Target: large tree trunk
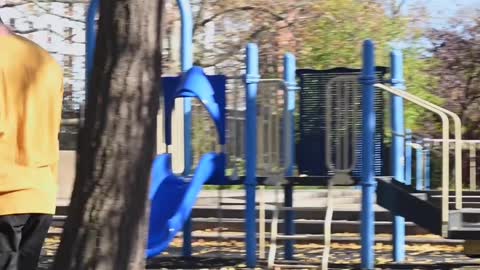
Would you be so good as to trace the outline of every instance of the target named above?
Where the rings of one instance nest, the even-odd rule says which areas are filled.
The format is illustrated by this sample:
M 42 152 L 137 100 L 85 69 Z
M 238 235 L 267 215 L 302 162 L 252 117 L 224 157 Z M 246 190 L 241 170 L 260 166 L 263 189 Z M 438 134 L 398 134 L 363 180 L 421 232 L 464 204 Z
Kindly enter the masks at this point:
M 68 216 L 53 269 L 58 270 L 124 270 L 145 269 L 145 252 L 147 225 L 147 197 L 150 169 L 155 152 L 156 118 L 159 105 L 159 82 L 161 74 L 161 19 L 164 0 L 101 0 L 96 56 L 90 90 L 87 96 L 86 116 L 84 125 L 80 132 L 76 179 Z

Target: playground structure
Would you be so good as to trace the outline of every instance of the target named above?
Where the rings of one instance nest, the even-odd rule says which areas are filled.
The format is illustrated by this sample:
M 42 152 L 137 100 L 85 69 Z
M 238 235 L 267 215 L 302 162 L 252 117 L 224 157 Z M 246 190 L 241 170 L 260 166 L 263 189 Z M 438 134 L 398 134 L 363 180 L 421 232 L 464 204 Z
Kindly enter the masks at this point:
M 373 269 L 375 260 L 373 247 L 375 239 L 373 206 L 375 200 L 394 214 L 394 260 L 400 262 L 405 259 L 405 219 L 411 220 L 433 233 L 447 238 L 468 240 L 475 245 L 480 238 L 480 209 L 463 208 L 462 163 L 462 144 L 472 145 L 476 142 L 461 141 L 461 123 L 455 114 L 406 92 L 404 87 L 402 57 L 399 51 L 392 52 L 390 87 L 382 79 L 387 69 L 375 66 L 374 47 L 372 41 L 365 41 L 363 48 L 363 66 L 361 70 L 330 70 L 324 86 L 324 100 L 313 100 L 310 107 L 325 101 L 325 106 L 319 114 L 322 130 L 308 134 L 308 121 L 313 121 L 307 98 L 309 89 L 319 89 L 320 85 L 311 85 L 320 73 L 310 70 L 296 70 L 294 55 L 285 55 L 283 79 L 262 79 L 259 73 L 258 49 L 254 43 L 246 47 L 245 102 L 245 175 L 225 175 L 228 163 L 227 149 L 226 84 L 228 78 L 220 75 L 207 76 L 201 68 L 193 66 L 191 9 L 187 1 L 178 0 L 182 21 L 182 75 L 164 78 L 165 134 L 167 153 L 157 157 L 152 167 L 152 183 L 149 197 L 152 202 L 147 257 L 155 257 L 165 250 L 178 232 L 183 231 L 183 256 L 191 257 L 191 231 L 190 212 L 203 185 L 245 185 L 246 199 L 246 261 L 248 268 L 257 265 L 256 185 L 271 185 L 284 188 L 284 206 L 277 205 L 276 212 L 285 211 L 285 234 L 272 233 L 272 247 L 277 239 L 284 240 L 285 259 L 292 259 L 294 252 L 293 240 L 303 237 L 295 234 L 294 212 L 303 210 L 293 207 L 293 185 L 326 186 L 339 185 L 359 185 L 362 190 L 362 269 Z M 220 151 L 204 154 L 192 175 L 191 118 L 191 98 L 198 98 L 215 124 Z M 442 139 L 425 139 L 420 143 L 411 143 L 411 137 L 404 129 L 403 100 L 410 101 L 439 115 L 442 120 Z M 184 147 L 185 167 L 181 177 L 171 171 L 171 155 L 167 152 L 171 141 L 171 112 L 176 98 L 184 98 Z M 391 94 L 390 106 L 392 134 L 391 157 L 391 176 L 385 176 L 383 132 L 383 92 Z M 99 1 L 92 0 L 89 9 L 87 23 L 87 79 L 92 69 L 95 35 L 95 17 Z M 282 91 L 282 101 L 258 107 L 259 83 L 278 82 Z M 431 190 L 430 152 L 440 144 L 442 157 L 441 194 Z M 264 176 L 257 173 L 262 157 L 258 157 L 259 141 L 263 135 L 258 132 L 271 129 L 265 137 L 279 136 L 271 146 L 263 148 L 270 156 L 263 169 Z M 296 74 L 300 79 L 300 136 L 311 135 L 310 142 L 302 140 L 295 150 L 295 121 L 294 116 L 297 87 Z M 275 115 L 276 124 L 263 129 L 264 121 L 258 122 L 258 108 L 269 108 L 268 113 Z M 450 147 L 453 142 L 455 160 L 453 204 L 450 200 Z M 416 179 L 414 187 L 411 180 L 412 146 L 416 152 Z M 301 142 L 309 144 L 314 156 L 305 156 L 305 163 L 299 155 L 307 155 L 302 147 Z M 454 120 L 454 140 L 450 139 L 449 116 Z M 270 249 L 269 264 L 274 267 L 275 249 Z M 477 189 L 472 171 L 470 181 L 470 189 Z M 295 165 L 307 175 L 297 175 L 294 169 Z M 334 206 L 328 205 L 327 213 L 331 216 Z M 469 145 L 470 157 L 475 157 L 475 152 Z M 280 106 L 283 110 L 274 113 L 270 111 Z M 326 239 L 329 225 L 326 217 Z M 324 260 L 328 260 L 328 253 L 324 253 Z

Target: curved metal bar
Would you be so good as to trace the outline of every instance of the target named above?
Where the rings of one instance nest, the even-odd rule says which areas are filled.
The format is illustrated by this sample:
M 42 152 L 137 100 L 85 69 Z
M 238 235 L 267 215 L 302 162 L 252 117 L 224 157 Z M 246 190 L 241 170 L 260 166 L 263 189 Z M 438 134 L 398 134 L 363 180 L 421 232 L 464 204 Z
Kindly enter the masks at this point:
M 462 180 L 463 176 L 462 165 L 462 142 L 463 144 L 462 135 L 462 121 L 459 116 L 455 113 L 448 110 L 432 103 L 431 104 L 434 108 L 448 115 L 452 118 L 454 126 L 455 158 L 455 208 L 459 209 L 463 209 L 462 202 L 462 197 L 463 189 Z
M 441 111 L 451 117 L 454 123 L 454 132 L 455 154 L 455 207 L 458 209 L 462 209 L 462 195 L 463 191 L 462 180 L 462 133 L 462 126 L 460 117 L 456 114 L 437 105 L 430 103 L 432 107 L 436 109 Z M 414 95 L 410 95 L 414 97 Z
M 405 91 L 400 90 L 378 83 L 373 85 L 381 89 L 403 98 L 418 105 L 439 115 L 442 121 L 442 236 L 447 237 L 448 235 L 449 206 L 449 147 L 448 143 L 449 137 L 449 120 L 446 113 L 441 110 L 437 109 L 435 105 L 427 101 L 421 99 Z
M 193 66 L 193 27 L 191 6 L 190 5 L 189 0 L 177 0 L 177 4 L 179 8 L 181 16 L 181 68 L 182 72 L 186 71 Z
M 358 80 L 358 76 L 352 75 L 342 75 L 329 80 L 326 86 L 326 132 L 325 136 L 326 144 L 325 150 L 326 154 L 326 164 L 328 168 L 332 171 L 339 173 L 346 173 L 351 172 L 354 168 L 357 162 L 355 153 L 351 151 L 352 157 L 350 166 L 344 163 L 345 166 L 339 166 L 342 168 L 338 169 L 334 163 L 331 152 L 331 146 L 333 145 L 331 141 L 332 117 L 331 113 L 332 107 L 332 101 L 331 92 L 333 84 L 339 82 L 354 82 Z M 356 145 L 356 132 L 355 128 L 352 128 L 352 145 Z M 355 106 L 351 109 L 350 113 L 354 115 L 356 111 L 356 107 Z M 348 124 L 345 118 L 345 125 L 349 125 Z M 353 92 L 350 94 L 354 95 L 357 93 Z M 338 156 L 335 161 L 338 161 Z M 345 126 L 345 131 L 347 128 Z M 354 101 L 354 98 L 351 99 Z

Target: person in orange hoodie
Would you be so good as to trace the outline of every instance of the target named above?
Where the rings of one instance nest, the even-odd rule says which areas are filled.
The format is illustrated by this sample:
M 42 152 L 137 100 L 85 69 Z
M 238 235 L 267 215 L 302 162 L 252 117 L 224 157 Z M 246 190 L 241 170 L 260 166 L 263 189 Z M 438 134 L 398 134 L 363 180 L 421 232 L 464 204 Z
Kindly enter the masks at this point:
M 0 270 L 36 270 L 42 246 L 48 232 L 56 206 L 57 180 L 57 166 L 59 159 L 59 137 L 63 96 L 63 72 L 61 67 L 48 52 L 33 42 L 14 33 L 0 20 Z

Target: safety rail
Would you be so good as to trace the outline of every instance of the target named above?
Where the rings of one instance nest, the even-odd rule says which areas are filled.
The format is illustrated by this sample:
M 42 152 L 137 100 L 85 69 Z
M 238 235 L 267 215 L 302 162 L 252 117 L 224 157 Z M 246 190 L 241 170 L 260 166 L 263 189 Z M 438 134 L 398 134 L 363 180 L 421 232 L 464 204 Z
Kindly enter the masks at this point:
M 418 105 L 439 115 L 442 121 L 442 213 L 441 217 L 442 223 L 442 236 L 448 236 L 449 207 L 449 140 L 449 122 L 448 115 L 454 113 L 445 113 L 446 110 L 434 104 L 417 97 L 407 92 L 377 83 L 374 86 L 390 93 L 398 96 Z M 461 146 L 461 125 L 455 124 L 455 137 L 456 147 Z M 456 188 L 456 207 L 461 210 L 462 207 L 462 189 Z M 460 180 L 460 188 L 461 186 L 461 166 L 460 170 L 456 169 L 455 174 L 456 187 L 458 186 L 456 181 Z M 455 163 L 456 166 L 461 163 L 461 151 L 455 150 L 455 158 L 460 159 L 460 163 Z M 454 118 L 455 122 L 459 121 Z
M 462 140 L 462 150 L 468 150 L 469 170 L 469 190 L 473 191 L 477 190 L 477 186 L 476 182 L 477 176 L 477 155 L 476 151 L 480 148 L 480 140 Z M 439 145 L 441 143 L 442 139 L 423 138 L 422 140 L 424 144 L 424 148 L 434 150 L 434 147 Z M 453 148 L 454 148 L 455 140 L 449 140 L 449 147 Z M 453 147 L 452 146 L 453 143 Z
M 417 190 L 425 190 L 429 189 L 430 184 L 430 180 L 427 176 L 427 157 L 426 152 L 428 151 L 422 143 L 415 143 L 410 141 L 406 142 L 406 146 L 415 149 L 416 155 L 416 166 L 415 170 L 416 172 L 415 176 L 416 184 L 415 186 Z M 406 162 L 411 162 L 411 158 L 410 160 Z M 411 169 L 411 166 L 408 167 Z M 411 180 L 409 184 L 411 184 Z
M 80 124 L 80 118 L 72 118 L 68 119 L 62 119 L 61 121 L 61 125 L 71 126 L 75 126 Z
M 462 146 L 462 136 L 461 132 L 462 128 L 461 120 L 458 115 L 454 113 L 439 106 L 424 100 L 409 93 L 404 92 L 401 94 L 405 94 L 419 101 L 425 102 L 427 104 L 432 108 L 441 112 L 451 117 L 454 123 L 454 133 L 455 155 L 455 206 L 458 210 L 462 208 L 462 156 L 461 152 Z M 380 84 L 376 84 L 374 85 L 388 91 L 386 88 L 393 89 L 395 88 Z M 450 141 L 449 137 L 447 137 L 447 141 Z M 444 153 L 443 152 L 442 157 Z

